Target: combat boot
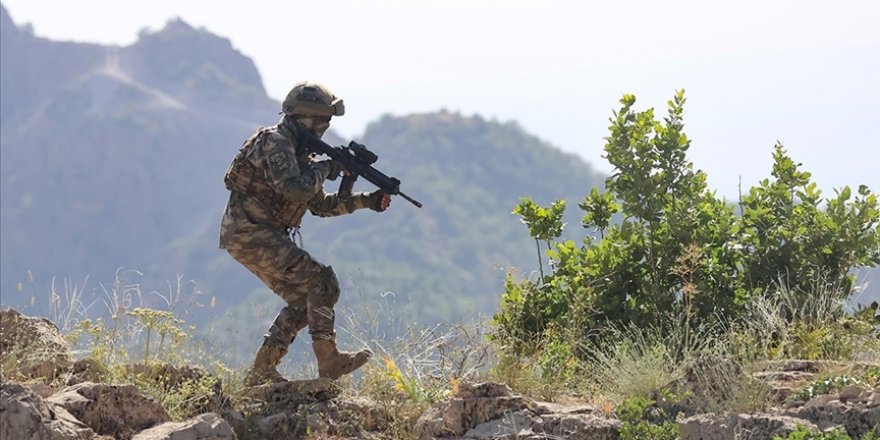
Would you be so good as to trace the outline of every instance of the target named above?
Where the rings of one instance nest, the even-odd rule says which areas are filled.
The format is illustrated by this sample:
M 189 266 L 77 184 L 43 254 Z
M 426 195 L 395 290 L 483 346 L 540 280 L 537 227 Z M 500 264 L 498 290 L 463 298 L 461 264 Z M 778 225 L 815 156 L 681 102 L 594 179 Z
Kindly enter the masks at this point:
M 349 374 L 362 366 L 369 360 L 372 355 L 372 351 L 368 349 L 364 349 L 356 352 L 338 352 L 335 340 L 331 339 L 318 339 L 312 341 L 313 349 L 317 359 L 319 374 L 319 378 L 328 378 L 332 380 L 338 380 L 342 375 Z
M 255 357 L 254 363 L 247 375 L 245 379 L 245 385 L 252 387 L 269 383 L 285 382 L 286 380 L 276 369 L 282 357 L 287 353 L 287 349 L 266 344 L 262 344 Z

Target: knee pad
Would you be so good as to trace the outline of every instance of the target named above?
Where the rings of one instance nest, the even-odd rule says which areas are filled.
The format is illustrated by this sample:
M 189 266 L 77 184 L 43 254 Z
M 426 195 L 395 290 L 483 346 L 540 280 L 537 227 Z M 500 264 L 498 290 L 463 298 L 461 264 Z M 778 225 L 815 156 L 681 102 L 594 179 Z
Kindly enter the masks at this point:
M 321 280 L 325 290 L 325 294 L 329 303 L 331 306 L 336 304 L 340 295 L 340 289 L 337 277 L 331 266 L 327 266 L 321 270 L 320 274 Z

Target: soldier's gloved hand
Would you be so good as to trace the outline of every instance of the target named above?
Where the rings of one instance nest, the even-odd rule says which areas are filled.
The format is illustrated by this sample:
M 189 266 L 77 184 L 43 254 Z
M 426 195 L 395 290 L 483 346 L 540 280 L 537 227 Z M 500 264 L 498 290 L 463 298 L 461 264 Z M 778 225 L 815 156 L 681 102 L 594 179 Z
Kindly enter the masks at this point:
M 330 159 L 320 161 L 315 164 L 316 167 L 324 167 L 325 170 L 327 170 L 327 179 L 331 181 L 336 179 L 341 172 L 345 171 L 345 167 L 340 163 L 331 159 Z
M 377 212 L 383 212 L 388 208 L 390 204 L 391 198 L 389 194 L 381 190 L 376 190 L 368 195 L 369 201 L 370 199 L 369 208 Z

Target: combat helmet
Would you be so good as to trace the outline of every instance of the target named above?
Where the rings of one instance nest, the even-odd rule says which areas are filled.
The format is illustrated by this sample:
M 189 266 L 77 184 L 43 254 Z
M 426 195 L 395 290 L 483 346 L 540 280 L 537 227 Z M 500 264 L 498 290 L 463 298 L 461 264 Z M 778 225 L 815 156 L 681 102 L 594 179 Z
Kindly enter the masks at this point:
M 282 110 L 285 115 L 290 116 L 300 116 L 304 117 L 315 116 L 321 117 L 336 116 L 342 116 L 345 112 L 343 100 L 333 95 L 327 87 L 317 82 L 311 81 L 304 81 L 296 84 L 287 95 L 282 104 Z

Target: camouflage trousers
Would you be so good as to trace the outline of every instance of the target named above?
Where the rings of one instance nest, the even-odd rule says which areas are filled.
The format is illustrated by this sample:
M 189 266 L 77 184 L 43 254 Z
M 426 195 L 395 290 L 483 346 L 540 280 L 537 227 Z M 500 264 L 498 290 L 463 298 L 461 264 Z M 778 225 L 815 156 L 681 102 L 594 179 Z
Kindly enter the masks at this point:
M 225 237 L 224 246 L 231 256 L 262 280 L 271 290 L 282 298 L 287 304 L 276 316 L 265 337 L 265 342 L 274 346 L 286 348 L 290 345 L 298 332 L 307 326 L 312 339 L 335 339 L 334 325 L 335 321 L 334 307 L 339 298 L 340 292 L 338 281 L 332 267 L 326 266 L 315 260 L 304 250 L 294 244 L 285 231 L 266 227 L 252 228 L 245 231 L 239 231 L 232 237 Z

